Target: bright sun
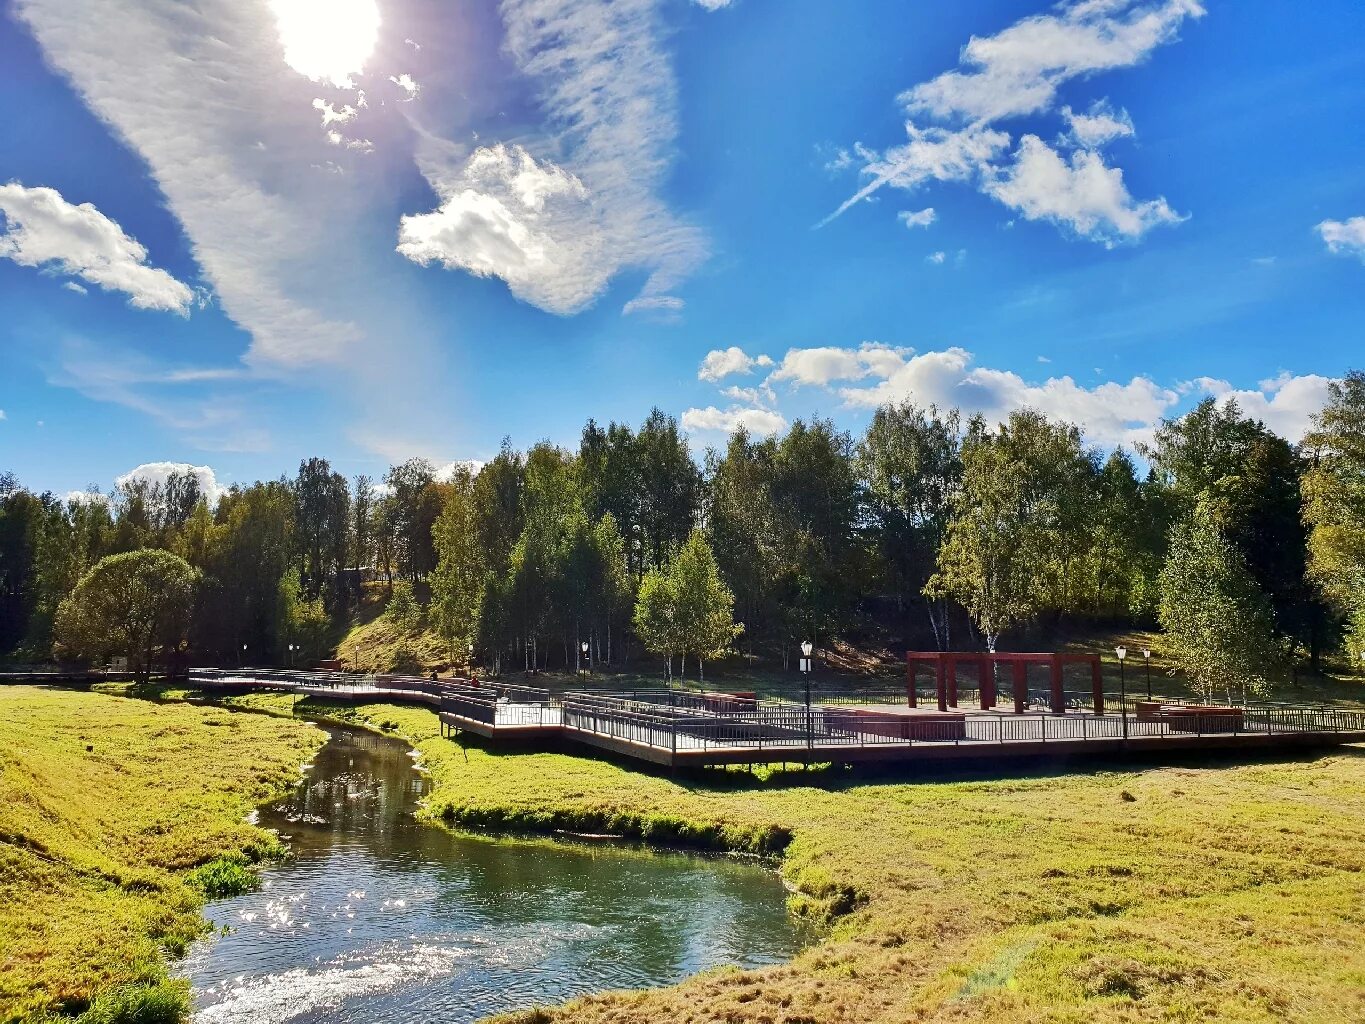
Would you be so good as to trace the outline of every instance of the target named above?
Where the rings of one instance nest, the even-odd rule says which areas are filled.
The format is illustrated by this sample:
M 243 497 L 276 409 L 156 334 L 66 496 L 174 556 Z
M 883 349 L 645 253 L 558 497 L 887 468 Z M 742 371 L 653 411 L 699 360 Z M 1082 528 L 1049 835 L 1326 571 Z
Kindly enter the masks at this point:
M 286 62 L 296 71 L 314 80 L 326 81 L 343 88 L 353 86 L 352 77 L 360 71 L 375 46 L 380 24 L 380 15 L 376 0 L 268 0 L 276 18 Z

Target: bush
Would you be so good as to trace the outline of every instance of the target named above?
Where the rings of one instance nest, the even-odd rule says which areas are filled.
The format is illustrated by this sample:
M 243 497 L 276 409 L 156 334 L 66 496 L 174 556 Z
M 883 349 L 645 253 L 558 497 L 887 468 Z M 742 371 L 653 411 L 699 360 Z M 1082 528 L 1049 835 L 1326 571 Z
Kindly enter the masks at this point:
M 250 891 L 256 885 L 257 877 L 241 858 L 221 857 L 199 866 L 189 873 L 188 882 L 203 893 L 208 900 L 228 898 Z
M 188 983 L 182 980 L 165 980 L 149 985 L 128 986 L 108 991 L 98 996 L 85 1012 L 77 1018 L 77 1024 L 179 1024 L 188 1019 L 191 1007 Z

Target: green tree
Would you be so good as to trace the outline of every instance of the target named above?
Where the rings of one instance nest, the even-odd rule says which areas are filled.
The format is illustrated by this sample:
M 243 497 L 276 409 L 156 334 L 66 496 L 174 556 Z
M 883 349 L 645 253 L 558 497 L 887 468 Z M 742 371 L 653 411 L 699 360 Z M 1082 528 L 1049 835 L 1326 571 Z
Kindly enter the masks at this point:
M 648 650 L 666 656 L 670 675 L 672 654 L 681 655 L 680 674 L 685 676 L 686 657 L 690 653 L 697 658 L 699 679 L 704 679 L 705 659 L 723 656 L 744 627 L 733 622 L 734 597 L 721 577 L 718 565 L 702 531 L 694 530 L 674 557 L 663 568 L 648 571 L 641 585 L 634 612 L 634 624 L 637 636 Z
M 301 584 L 297 570 L 290 569 L 280 580 L 277 606 L 280 617 L 277 634 L 282 639 L 291 664 L 309 665 L 322 658 L 329 648 L 330 619 L 320 597 L 308 598 Z M 295 648 L 292 652 L 288 650 L 291 644 Z
M 931 600 L 923 593 L 947 533 L 953 498 L 962 484 L 961 419 L 956 409 L 942 414 L 935 406 L 925 410 L 907 402 L 877 409 L 857 453 L 857 471 L 866 491 L 870 530 L 875 543 L 879 571 L 901 614 L 921 600 L 939 650 L 950 650 L 949 606 L 943 595 Z
M 1069 424 L 1051 422 L 1033 410 L 1020 410 L 992 433 L 979 418 L 970 424 L 962 446 L 963 484 L 953 497 L 952 514 L 938 557 L 937 570 L 925 586 L 931 598 L 952 597 L 965 607 L 992 652 L 1004 630 L 1035 620 L 1044 610 L 1066 611 L 1078 603 L 1082 576 L 1091 545 L 1091 527 L 1097 490 L 1095 456 L 1082 447 L 1079 431 Z
M 199 575 L 184 559 L 164 551 L 142 550 L 105 557 L 85 574 L 58 610 L 55 623 L 56 651 L 63 656 L 98 658 L 119 654 L 127 656 L 138 677 L 145 681 L 156 661 L 181 650 L 186 639 Z
M 473 480 L 467 470 L 460 470 L 455 476 L 448 491 L 442 511 L 434 527 L 433 540 L 437 556 L 437 565 L 432 581 L 430 612 L 434 626 L 445 642 L 453 665 L 467 661 L 468 648 L 476 642 L 481 594 L 484 583 L 484 557 L 477 544 L 473 513 Z
M 668 568 L 676 601 L 676 620 L 682 660 L 681 674 L 685 675 L 686 656 L 690 653 L 697 658 L 699 680 L 704 680 L 704 660 L 722 657 L 728 652 L 734 639 L 742 633 L 744 626 L 735 623 L 733 617 L 734 597 L 722 578 L 714 555 L 701 529 L 692 532 Z
M 1245 700 L 1249 694 L 1265 693 L 1286 665 L 1287 649 L 1277 636 L 1272 605 L 1256 583 L 1239 549 L 1225 538 L 1208 503 L 1199 504 L 1192 516 L 1176 526 L 1160 579 L 1159 619 L 1166 634 L 1172 660 L 1196 683 L 1206 700 L 1220 684 L 1231 700 Z
M 1309 541 L 1309 573 L 1338 614 L 1347 621 L 1349 644 L 1353 653 L 1365 651 L 1365 373 L 1351 370 L 1342 381 L 1329 385 L 1329 402 L 1314 419 L 1313 428 L 1302 444 L 1309 465 L 1302 479 L 1305 519 L 1311 530 Z
M 421 628 L 422 618 L 422 610 L 414 595 L 411 583 L 405 580 L 395 582 L 392 593 L 385 608 L 385 617 L 401 632 L 407 634 L 416 632 Z
M 678 621 L 678 599 L 674 582 L 667 572 L 658 567 L 647 570 L 639 585 L 632 620 L 633 629 L 638 640 L 647 650 L 665 657 L 668 677 L 672 677 L 672 658 L 683 646 L 681 627 Z
M 773 496 L 777 451 L 774 439 L 756 440 L 742 427 L 731 434 L 724 456 L 708 455 L 709 481 L 706 518 L 708 536 L 723 576 L 735 595 L 737 612 L 746 624 L 744 643 L 752 653 L 756 645 L 777 649 L 788 638 L 781 601 L 786 564 Z
M 300 463 L 298 474 L 293 485 L 295 497 L 293 539 L 298 556 L 299 576 L 305 595 L 310 599 L 325 595 L 335 608 L 340 605 L 342 571 L 345 566 L 350 522 L 350 495 L 345 477 L 333 471 L 326 459 L 311 458 Z

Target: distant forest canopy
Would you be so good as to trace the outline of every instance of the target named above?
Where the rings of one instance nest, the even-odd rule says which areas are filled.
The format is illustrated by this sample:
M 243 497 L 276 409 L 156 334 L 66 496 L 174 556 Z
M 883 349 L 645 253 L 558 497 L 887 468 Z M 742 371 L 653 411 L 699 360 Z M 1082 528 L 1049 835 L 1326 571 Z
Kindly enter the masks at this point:
M 318 658 L 354 615 L 364 586 L 387 588 L 395 617 L 437 631 L 458 666 L 472 647 L 488 667 L 573 667 L 585 641 L 595 664 L 618 663 L 634 649 L 688 654 L 687 641 L 667 638 L 677 592 L 695 584 L 667 576 L 686 554 L 712 638 L 690 653 L 710 658 L 731 649 L 783 662 L 803 638 L 822 643 L 880 624 L 885 635 L 918 646 L 991 649 L 1034 624 L 1080 621 L 1165 627 L 1181 663 L 1199 679 L 1229 672 L 1251 685 L 1297 658 L 1365 646 L 1365 374 L 1349 373 L 1305 440 L 1294 446 L 1228 403 L 1207 399 L 1183 417 L 1166 421 L 1135 457 L 1087 448 L 1077 427 L 1025 409 L 1000 424 L 909 404 L 881 407 L 860 439 L 816 418 L 765 440 L 738 430 L 723 449 L 697 458 L 673 418 L 655 409 L 639 429 L 588 422 L 576 452 L 543 442 L 521 453 L 508 444 L 482 468 L 440 480 L 424 459 L 393 466 L 380 482 L 363 475 L 348 481 L 320 457 L 302 462 L 295 477 L 234 487 L 212 506 L 192 475 L 173 475 L 162 484 L 130 479 L 107 500 L 65 500 L 25 490 L 11 475 L 0 477 L 0 653 L 19 661 L 54 657 L 54 624 L 93 621 L 68 597 L 107 588 L 135 565 L 86 579 L 107 556 L 147 549 L 170 552 L 189 566 L 154 566 L 192 594 L 184 626 L 164 646 L 202 662 L 282 661 L 290 643 Z M 58 639 L 55 656 L 91 655 Z

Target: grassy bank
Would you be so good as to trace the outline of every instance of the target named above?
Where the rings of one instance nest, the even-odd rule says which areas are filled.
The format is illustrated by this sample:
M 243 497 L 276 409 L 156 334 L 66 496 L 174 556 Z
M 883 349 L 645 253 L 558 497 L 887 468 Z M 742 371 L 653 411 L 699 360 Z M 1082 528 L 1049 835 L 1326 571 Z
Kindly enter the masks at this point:
M 82 1020 L 128 1024 L 179 1020 L 186 994 L 167 978 L 167 954 L 178 955 L 204 927 L 199 912 L 205 896 L 229 892 L 249 879 L 242 866 L 275 850 L 272 835 L 247 823 L 246 814 L 294 779 L 324 739 L 322 732 L 305 723 L 177 703 L 157 704 L 98 693 L 0 686 L 0 1021 L 45 1019 L 48 1014 L 85 1015 Z
M 758 851 L 782 850 L 795 911 L 834 918 L 830 938 L 785 966 L 756 971 L 715 971 L 661 992 L 605 994 L 507 1019 L 520 1022 L 745 1021 L 785 1024 L 886 1021 L 1338 1021 L 1365 1019 L 1365 754 L 1357 748 L 1283 763 L 1221 763 L 1149 769 L 1087 767 L 1028 776 L 905 782 L 871 780 L 843 773 L 780 773 L 762 780 L 734 771 L 694 780 L 653 775 L 593 759 L 546 753 L 499 753 L 442 740 L 430 712 L 390 706 L 329 709 L 408 736 L 416 743 L 436 783 L 427 813 L 450 824 L 605 832 Z

